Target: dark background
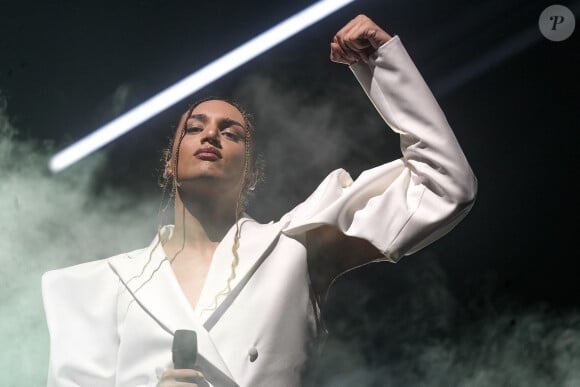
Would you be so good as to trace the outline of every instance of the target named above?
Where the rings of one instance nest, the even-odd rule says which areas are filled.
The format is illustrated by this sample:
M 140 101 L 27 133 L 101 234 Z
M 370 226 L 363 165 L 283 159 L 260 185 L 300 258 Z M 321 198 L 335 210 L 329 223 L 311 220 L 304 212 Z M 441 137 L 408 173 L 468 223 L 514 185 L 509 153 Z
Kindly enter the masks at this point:
M 542 1 L 396 1 L 358 0 L 250 62 L 192 97 L 235 94 L 256 113 L 258 131 L 265 144 L 292 142 L 289 132 L 280 137 L 261 117 L 259 103 L 277 104 L 251 95 L 251 79 L 272 79 L 279 90 L 295 90 L 305 109 L 329 100 L 349 111 L 353 126 L 372 113 L 362 93 L 351 95 L 356 83 L 345 68 L 328 62 L 328 45 L 337 29 L 359 13 L 365 13 L 392 34 L 399 34 L 447 115 L 479 180 L 479 197 L 470 215 L 451 233 L 422 252 L 395 265 L 372 265 L 341 277 L 330 292 L 327 310 L 329 329 L 340 339 L 373 342 L 372 348 L 365 348 L 366 365 L 401 356 L 403 342 L 428 337 L 449 337 L 479 321 L 537 311 L 552 316 L 577 311 L 579 288 L 576 244 L 578 225 L 578 154 L 577 147 L 580 47 L 578 30 L 564 42 L 551 42 L 541 35 L 536 24 L 542 10 L 553 3 Z M 114 2 L 63 1 L 3 2 L 0 8 L 0 90 L 20 139 L 48 140 L 58 150 L 281 20 L 313 2 L 309 1 L 273 2 L 131 0 Z M 106 187 L 118 187 L 136 197 L 155 190 L 160 151 L 178 117 L 188 103 L 184 101 L 106 147 L 107 163 L 96 175 L 93 186 L 95 196 Z M 266 150 L 269 178 L 294 187 L 281 201 L 266 180 L 255 203 L 268 202 L 269 206 L 249 210 L 260 220 L 275 218 L 307 195 L 324 174 L 308 177 L 277 168 Z M 355 145 L 340 155 L 338 162 L 356 176 L 361 169 L 398 156 L 395 136 L 385 140 L 362 137 L 352 128 L 347 142 L 359 141 L 374 152 L 357 154 Z M 578 3 L 560 1 L 572 9 L 578 19 Z M 517 317 L 509 318 L 505 329 L 517 324 Z

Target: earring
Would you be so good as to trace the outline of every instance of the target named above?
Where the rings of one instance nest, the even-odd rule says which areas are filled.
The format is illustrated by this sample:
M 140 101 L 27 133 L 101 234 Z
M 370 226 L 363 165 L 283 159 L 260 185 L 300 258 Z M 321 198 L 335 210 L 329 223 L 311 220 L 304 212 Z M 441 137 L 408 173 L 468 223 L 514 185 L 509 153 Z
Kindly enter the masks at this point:
M 163 178 L 166 179 L 170 178 L 173 175 L 171 166 L 170 161 L 167 161 L 163 172 Z

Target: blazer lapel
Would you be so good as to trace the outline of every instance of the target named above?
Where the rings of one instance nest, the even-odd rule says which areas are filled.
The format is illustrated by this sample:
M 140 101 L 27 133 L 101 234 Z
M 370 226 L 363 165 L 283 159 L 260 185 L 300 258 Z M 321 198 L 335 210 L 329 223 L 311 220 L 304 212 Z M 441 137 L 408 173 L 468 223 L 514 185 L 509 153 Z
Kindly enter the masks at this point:
M 193 330 L 197 333 L 198 349 L 201 358 L 212 364 L 216 368 L 225 376 L 232 378 L 231 373 L 220 355 L 207 331 L 195 316 L 175 277 L 170 264 L 166 258 L 158 235 L 148 248 L 141 250 L 134 255 L 121 255 L 109 259 L 109 265 L 135 299 L 138 305 L 164 329 L 173 333 L 179 329 L 186 329 Z M 170 229 L 166 227 L 159 234 L 171 233 Z
M 229 288 L 227 283 L 232 271 L 232 263 L 234 256 L 232 250 L 236 228 L 232 227 L 217 248 L 213 258 L 199 302 L 195 309 L 196 317 L 201 321 L 205 321 L 205 325 L 208 331 L 223 314 L 229 305 L 222 305 L 226 303 L 230 304 L 249 278 L 266 257 L 271 246 L 277 239 L 286 222 L 282 221 L 268 224 L 259 224 L 251 218 L 247 217 L 240 220 L 240 244 L 237 252 L 239 259 L 235 268 L 235 276 L 231 281 Z M 208 325 L 209 320 L 213 321 Z

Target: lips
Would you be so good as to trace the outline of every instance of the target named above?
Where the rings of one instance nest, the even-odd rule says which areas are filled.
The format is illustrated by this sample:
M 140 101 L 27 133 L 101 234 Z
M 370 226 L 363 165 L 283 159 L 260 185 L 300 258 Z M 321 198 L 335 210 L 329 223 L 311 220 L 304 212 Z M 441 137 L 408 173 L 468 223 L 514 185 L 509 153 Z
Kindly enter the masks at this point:
M 221 153 L 217 148 L 211 147 L 202 147 L 195 152 L 194 155 L 196 157 L 203 160 L 214 160 L 221 159 L 222 157 Z

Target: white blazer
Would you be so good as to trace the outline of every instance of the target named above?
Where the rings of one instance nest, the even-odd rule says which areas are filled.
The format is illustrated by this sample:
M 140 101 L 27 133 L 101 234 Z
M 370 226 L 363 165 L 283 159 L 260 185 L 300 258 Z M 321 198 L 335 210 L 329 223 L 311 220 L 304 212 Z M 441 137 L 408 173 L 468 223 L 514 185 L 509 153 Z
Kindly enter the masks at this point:
M 215 298 L 225 287 L 232 258 L 231 249 L 235 227 L 231 228 L 216 250 L 197 306 L 192 309 L 181 289 L 159 243 L 159 237 L 166 238 L 173 231 L 171 226 L 163 228 L 150 246 L 133 252 L 46 273 L 43 277 L 43 297 L 51 340 L 48 386 L 108 386 L 155 386 L 162 371 L 172 366 L 171 351 L 173 332 L 179 328 L 197 331 L 198 349 L 197 366 L 213 386 L 298 386 L 310 343 L 316 334 L 313 304 L 310 299 L 305 232 L 324 224 L 333 225 L 348 235 L 366 239 L 384 254 L 384 259 L 394 261 L 427 245 L 452 229 L 469 211 L 476 195 L 476 180 L 440 108 L 398 38 L 394 37 L 379 49 L 368 65 L 363 63 L 351 65 L 353 72 L 385 121 L 401 138 L 402 158 L 366 171 L 354 180 L 342 169 L 331 172 L 310 197 L 276 222 L 260 224 L 248 217 L 241 218 L 240 259 L 231 291 L 227 296 Z

